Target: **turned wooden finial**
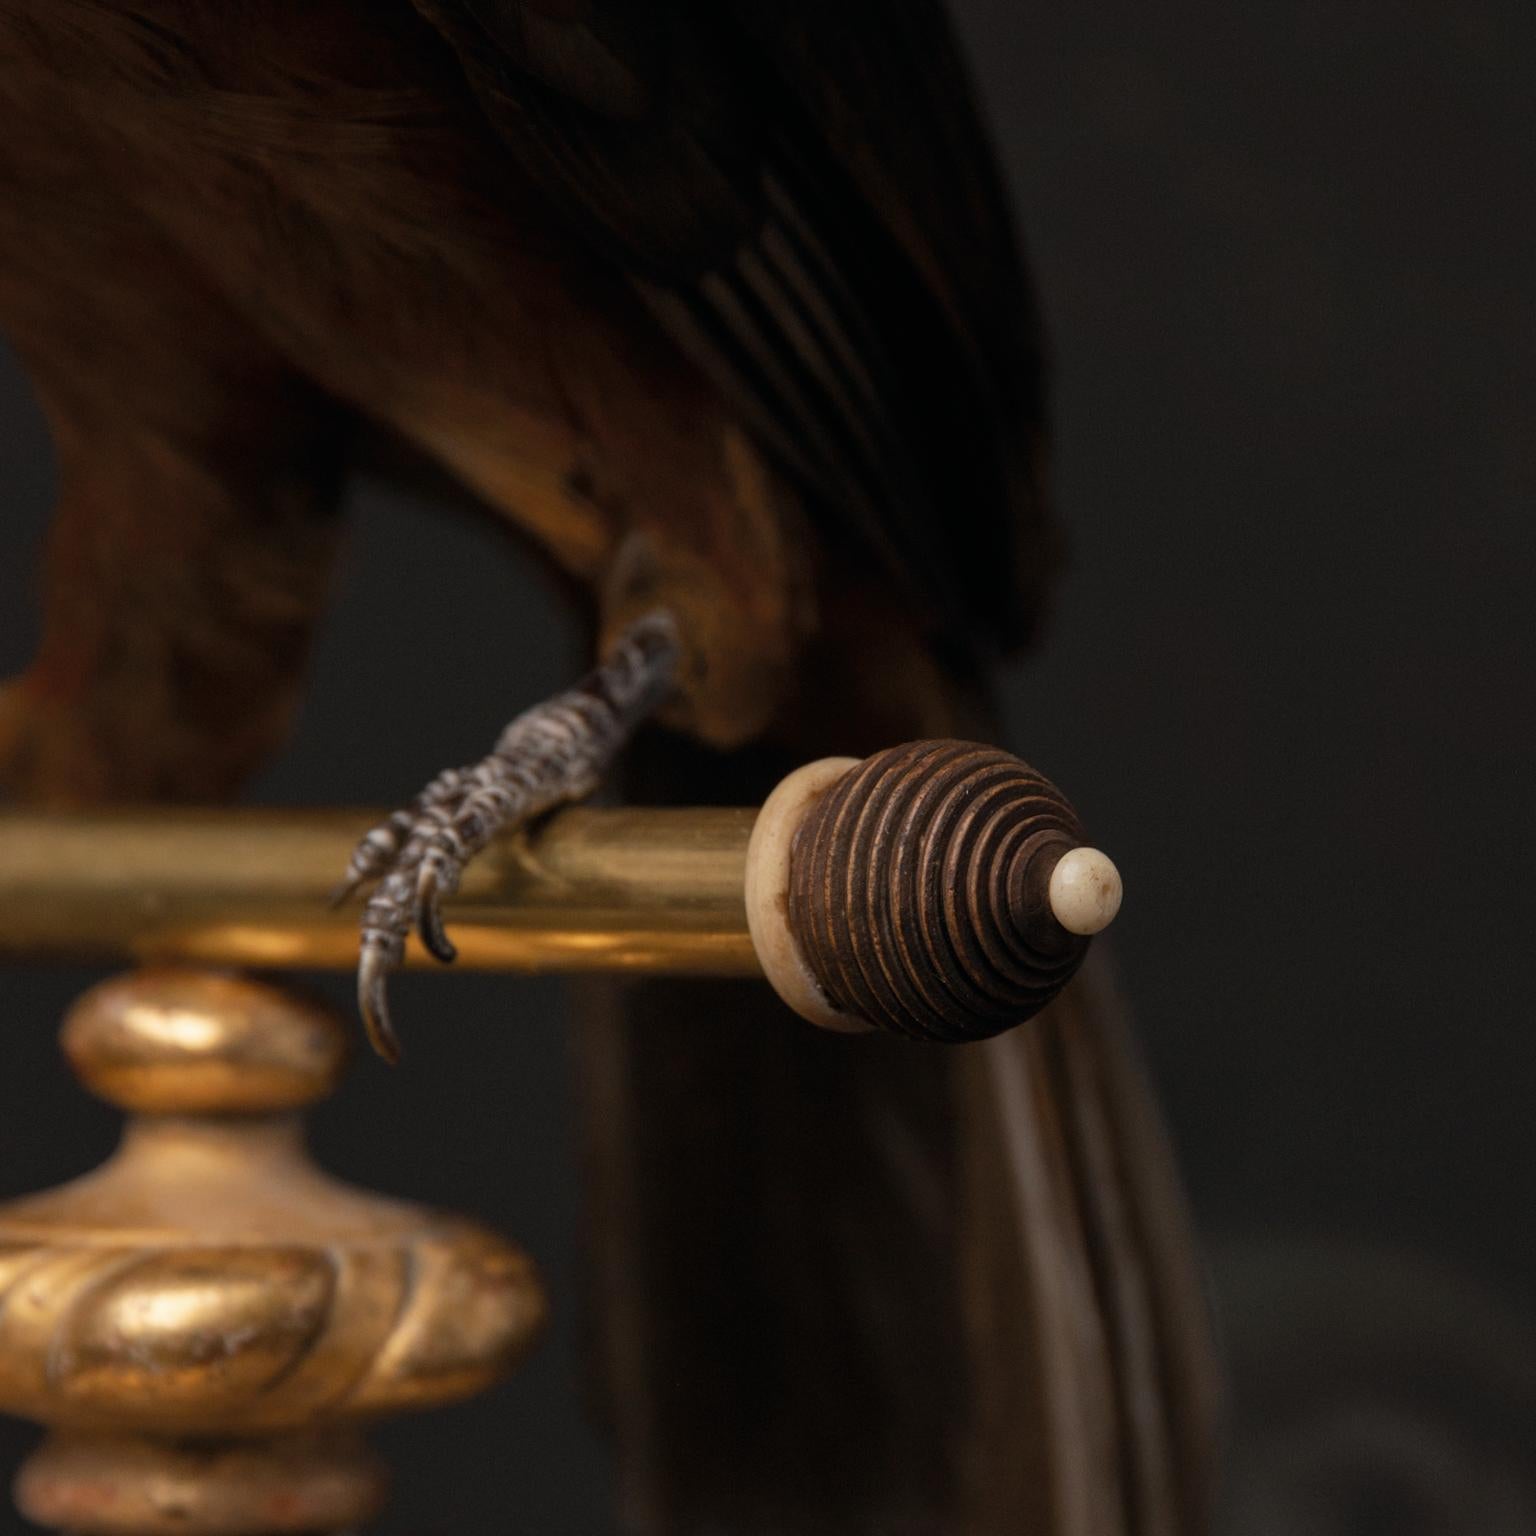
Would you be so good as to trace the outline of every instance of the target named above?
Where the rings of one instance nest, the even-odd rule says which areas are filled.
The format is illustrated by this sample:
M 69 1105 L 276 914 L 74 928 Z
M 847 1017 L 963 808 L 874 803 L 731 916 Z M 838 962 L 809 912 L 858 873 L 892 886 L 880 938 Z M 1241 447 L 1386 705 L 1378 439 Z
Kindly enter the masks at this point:
M 841 758 L 811 765 L 786 780 L 765 805 L 749 851 L 748 916 L 765 970 L 792 1006 L 815 1022 L 834 1028 L 877 1027 L 921 1039 L 956 1042 L 986 1038 L 1032 1017 L 1062 989 L 1083 960 L 1089 936 L 1108 926 L 1120 904 L 1120 879 L 1108 856 L 1084 845 L 1084 835 L 1070 804 L 1050 782 L 1018 758 L 992 747 L 955 741 L 922 741 L 894 748 L 861 762 Z

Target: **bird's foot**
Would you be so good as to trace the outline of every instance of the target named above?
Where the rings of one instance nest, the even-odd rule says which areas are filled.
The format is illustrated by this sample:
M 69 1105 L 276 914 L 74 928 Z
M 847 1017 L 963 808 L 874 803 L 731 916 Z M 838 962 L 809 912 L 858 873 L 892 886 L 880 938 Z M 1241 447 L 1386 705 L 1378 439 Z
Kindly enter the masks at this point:
M 411 803 L 371 829 L 357 846 L 335 900 L 342 901 L 364 884 L 377 883 L 364 908 L 358 978 L 359 1010 L 373 1046 L 388 1060 L 398 1060 L 399 1045 L 387 1008 L 386 979 L 401 964 L 408 934 L 414 926 L 428 950 L 442 962 L 452 962 L 457 952 L 445 933 L 440 903 L 455 892 L 467 863 L 499 833 L 593 792 L 638 725 L 664 701 L 673 687 L 679 652 L 678 628 L 669 614 L 658 611 L 633 622 L 607 652 L 596 668 L 572 688 L 521 714 L 506 728 L 489 755 L 474 765 L 441 773 Z

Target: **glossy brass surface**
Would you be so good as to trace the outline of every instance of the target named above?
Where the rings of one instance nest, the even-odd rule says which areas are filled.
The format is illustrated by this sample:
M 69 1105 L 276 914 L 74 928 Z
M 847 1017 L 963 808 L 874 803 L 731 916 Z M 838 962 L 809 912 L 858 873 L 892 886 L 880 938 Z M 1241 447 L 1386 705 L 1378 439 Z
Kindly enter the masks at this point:
M 331 910 L 327 903 L 361 834 L 379 818 L 376 812 L 249 810 L 122 811 L 58 815 L 0 814 L 0 960 L 121 959 L 350 970 L 357 962 L 358 907 Z M 744 809 L 631 810 L 574 808 L 532 831 L 503 838 L 471 865 L 446 913 L 462 966 L 484 970 L 749 975 L 759 972 L 747 928 L 743 892 L 746 846 L 756 812 Z M 406 963 L 430 963 L 413 937 Z
M 37 1420 L 55 1431 L 16 1484 L 22 1512 L 47 1527 L 110 1536 L 178 1531 L 195 1536 L 338 1530 L 368 1518 L 384 1497 L 384 1474 L 358 1438 L 357 1426 L 374 1417 L 446 1403 L 481 1390 L 505 1373 L 540 1330 L 546 1304 L 529 1260 L 478 1225 L 357 1190 L 326 1176 L 307 1159 L 295 1107 L 329 1091 L 344 1061 L 346 1032 L 327 1012 L 252 980 L 160 968 L 109 981 L 83 997 L 64 1027 L 64 1047 L 83 1082 L 133 1112 L 119 1150 L 102 1168 L 60 1188 L 0 1206 L 0 1410 Z

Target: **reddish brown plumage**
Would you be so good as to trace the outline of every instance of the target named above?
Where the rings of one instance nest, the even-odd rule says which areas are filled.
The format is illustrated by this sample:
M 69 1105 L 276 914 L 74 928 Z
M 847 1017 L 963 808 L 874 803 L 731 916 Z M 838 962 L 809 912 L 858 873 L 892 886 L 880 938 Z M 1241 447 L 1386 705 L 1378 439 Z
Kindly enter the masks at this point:
M 188 511 L 172 463 L 207 479 L 233 535 L 284 560 L 283 507 L 329 502 L 352 416 L 383 424 L 426 448 L 602 596 L 605 621 L 617 625 L 636 607 L 617 580 L 670 598 L 691 616 L 713 679 L 696 693 L 695 719 L 709 736 L 739 739 L 761 725 L 805 620 L 806 563 L 791 508 L 738 423 L 654 325 L 621 277 L 554 228 L 542 200 L 506 167 L 446 52 L 408 8 L 380 6 L 366 20 L 346 7 L 105 6 L 53 2 L 0 9 L 7 58 L 0 100 L 9 131 L 0 154 L 5 259 L 0 277 L 0 322 L 33 372 L 73 483 L 77 441 L 100 463 L 102 422 L 133 442 L 142 484 L 122 488 L 106 521 L 68 483 L 60 506 L 56 549 L 102 543 L 106 560 L 150 540 L 165 588 L 138 592 L 103 622 L 130 631 L 147 622 L 176 627 L 174 569 L 217 575 L 205 535 L 212 511 Z M 48 717 L 17 726 L 29 736 L 79 729 L 80 712 L 117 707 L 68 683 L 67 725 L 51 713 L 67 641 L 54 625 L 26 698 Z M 142 726 L 196 731 L 201 697 L 180 692 L 175 721 L 149 697 Z M 58 553 L 50 577 L 63 603 L 91 586 L 75 555 Z M 186 773 L 146 764 L 128 780 L 144 791 L 194 791 Z M 55 751 L 35 747 L 52 765 L 47 792 L 65 794 L 72 771 Z M 115 750 L 160 754 L 154 729 L 142 728 Z M 223 721 L 206 721 L 209 755 L 227 757 Z M 230 770 L 210 762 L 208 792 L 227 789 Z M 126 687 L 159 688 L 150 664 Z

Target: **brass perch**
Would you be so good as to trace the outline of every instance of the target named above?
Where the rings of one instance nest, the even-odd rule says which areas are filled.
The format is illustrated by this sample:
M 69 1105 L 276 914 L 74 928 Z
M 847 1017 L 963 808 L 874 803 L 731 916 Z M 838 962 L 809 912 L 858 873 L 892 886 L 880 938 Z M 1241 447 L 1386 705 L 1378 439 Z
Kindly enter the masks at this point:
M 247 810 L 0 815 L 0 958 L 132 959 L 146 967 L 93 989 L 70 1013 L 62 1043 L 81 1081 L 132 1117 L 121 1151 L 95 1174 L 0 1208 L 0 1407 L 52 1428 L 16 1482 L 18 1504 L 35 1523 L 82 1536 L 286 1536 L 356 1527 L 383 1503 L 385 1473 L 358 1433 L 368 1419 L 461 1398 L 503 1376 L 537 1333 L 545 1307 L 535 1274 L 517 1249 L 475 1225 L 353 1190 L 324 1177 L 304 1156 L 296 1111 L 331 1091 L 347 1042 L 337 1019 L 265 983 L 200 967 L 352 968 L 357 958 L 357 912 L 327 900 L 357 838 L 379 818 L 366 812 Z M 447 915 L 464 964 L 480 969 L 762 975 L 804 1017 L 833 1030 L 878 1028 L 931 1041 L 975 1041 L 1025 1021 L 1061 990 L 1119 903 L 1119 877 L 1054 786 L 1013 756 L 973 743 L 934 741 L 807 765 L 781 783 L 762 809 L 571 809 L 497 843 L 472 864 Z
M 1028 1019 L 1058 993 L 1081 963 L 1090 936 L 1111 921 L 1120 899 L 1119 877 L 1108 857 L 1086 846 L 1073 809 L 1051 783 L 1012 755 L 969 742 L 913 742 L 865 760 L 824 759 L 786 778 L 762 809 L 570 809 L 496 843 L 471 865 L 447 916 L 464 966 L 492 971 L 764 975 L 797 1012 L 830 1029 L 877 1027 L 930 1040 L 978 1040 Z M 78 958 L 307 969 L 352 967 L 357 961 L 357 912 L 327 899 L 357 840 L 379 817 L 368 812 L 251 809 L 0 816 L 0 958 Z M 429 958 L 413 941 L 406 962 L 420 965 Z
M 351 969 L 357 962 L 357 911 L 330 908 L 327 900 L 359 837 L 380 817 L 376 811 L 244 809 L 206 811 L 147 809 L 52 815 L 0 814 L 0 958 L 164 961 L 304 969 Z M 618 971 L 750 976 L 760 971 L 747 929 L 743 890 L 747 845 L 756 812 L 749 809 L 574 809 L 532 832 L 502 839 L 471 866 L 448 912 L 462 967 L 517 972 Z M 413 939 L 406 963 L 433 964 Z

